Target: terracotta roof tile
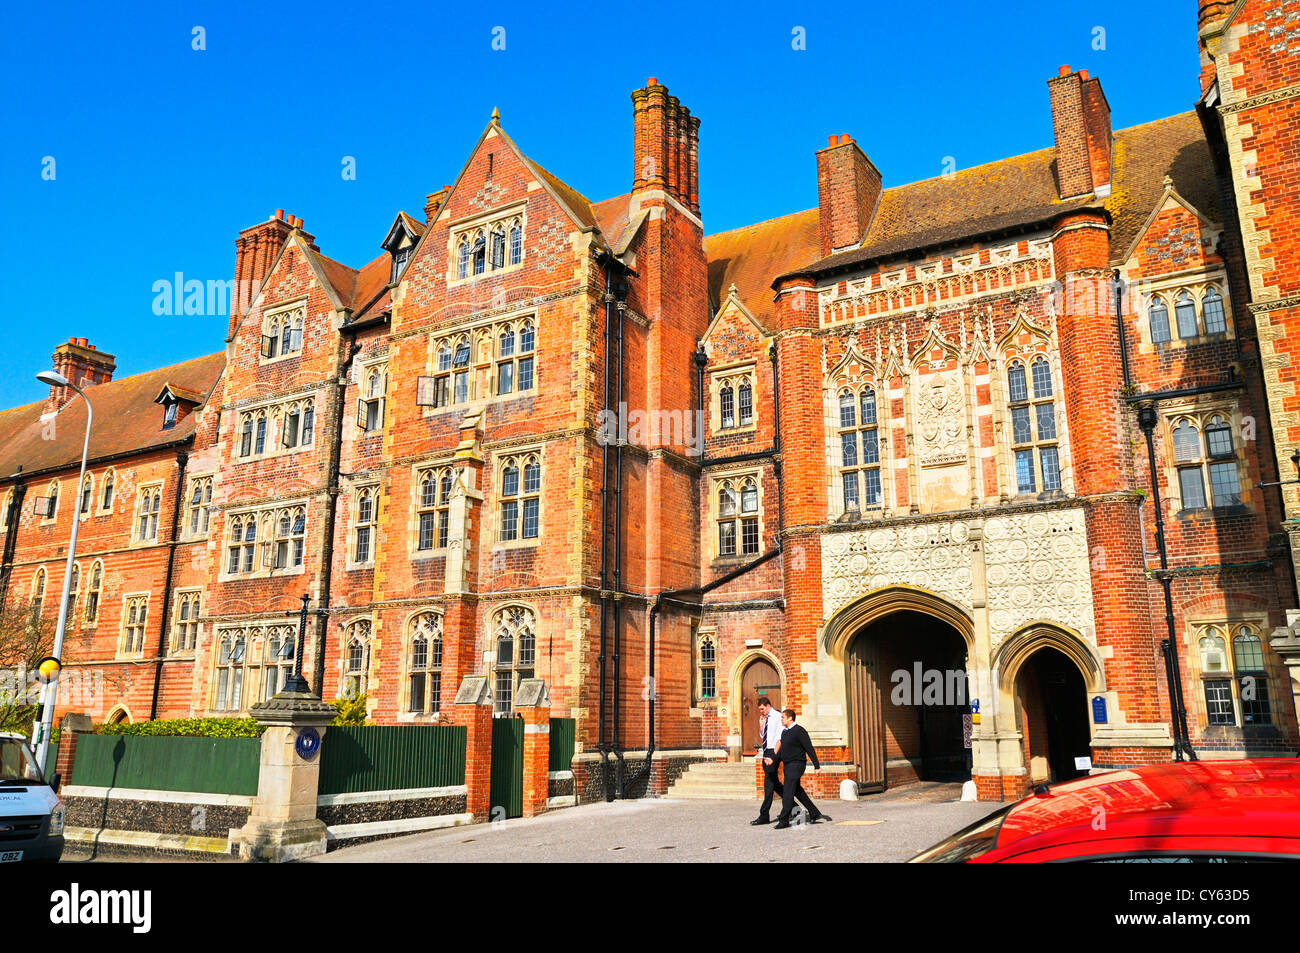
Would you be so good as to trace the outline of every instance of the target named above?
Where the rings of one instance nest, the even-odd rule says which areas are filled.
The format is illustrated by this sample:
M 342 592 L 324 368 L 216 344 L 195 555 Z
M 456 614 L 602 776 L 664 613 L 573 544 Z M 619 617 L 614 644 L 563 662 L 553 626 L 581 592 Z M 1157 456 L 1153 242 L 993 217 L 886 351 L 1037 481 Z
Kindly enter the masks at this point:
M 580 224 L 586 227 L 597 226 L 597 219 L 591 201 L 531 159 L 526 159 L 568 207 L 577 218 Z
M 166 384 L 207 396 L 225 368 L 225 352 L 220 352 L 87 388 L 87 393 L 96 414 L 90 440 L 90 460 L 143 451 L 183 440 L 194 434 L 196 414 L 188 414 L 170 429 L 162 430 L 163 411 L 154 401 Z M 85 424 L 85 403 L 77 395 L 48 423 L 40 420 L 46 402 L 37 402 L 0 412 L 0 480 L 8 480 L 21 464 L 25 474 L 76 466 L 80 460 Z
M 706 237 L 704 243 L 708 267 L 710 302 L 715 311 L 734 282 L 744 306 L 770 330 L 775 308 L 771 283 L 776 276 L 804 265 L 816 257 L 820 250 L 819 210 L 815 208 Z

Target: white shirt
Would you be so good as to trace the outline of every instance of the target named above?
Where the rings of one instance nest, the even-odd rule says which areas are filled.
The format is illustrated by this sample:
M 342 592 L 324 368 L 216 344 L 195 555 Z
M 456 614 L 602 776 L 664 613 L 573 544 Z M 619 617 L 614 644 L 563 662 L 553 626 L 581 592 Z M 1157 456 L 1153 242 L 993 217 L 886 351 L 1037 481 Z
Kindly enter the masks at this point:
M 784 729 L 780 712 L 771 707 L 764 723 L 764 749 L 775 749 L 781 738 Z

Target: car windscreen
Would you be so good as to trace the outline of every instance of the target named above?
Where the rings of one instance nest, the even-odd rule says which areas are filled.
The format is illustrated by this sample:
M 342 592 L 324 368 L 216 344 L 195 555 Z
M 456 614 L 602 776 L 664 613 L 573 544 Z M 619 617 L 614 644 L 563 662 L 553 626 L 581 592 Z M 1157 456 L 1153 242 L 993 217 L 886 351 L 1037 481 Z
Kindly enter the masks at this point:
M 961 830 L 910 859 L 909 863 L 961 863 L 994 849 L 1001 825 L 1013 805 L 1009 805 L 995 811 L 983 819 Z
M 29 782 L 30 783 L 43 783 L 43 778 L 24 740 L 17 738 L 0 737 L 0 784 Z

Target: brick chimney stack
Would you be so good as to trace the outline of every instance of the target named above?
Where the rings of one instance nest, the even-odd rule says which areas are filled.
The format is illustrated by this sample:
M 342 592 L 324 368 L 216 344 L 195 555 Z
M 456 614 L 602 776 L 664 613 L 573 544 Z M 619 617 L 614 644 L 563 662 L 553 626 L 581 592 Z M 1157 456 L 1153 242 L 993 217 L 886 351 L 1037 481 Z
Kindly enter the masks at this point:
M 266 221 L 241 230 L 236 241 L 235 286 L 232 297 L 227 341 L 233 338 L 240 319 L 250 306 L 272 264 L 294 230 L 298 230 L 309 247 L 319 252 L 313 236 L 303 230 L 303 220 L 292 215 L 286 216 L 283 209 L 276 209 L 274 214 Z
M 424 208 L 426 216 L 426 224 L 431 224 L 448 196 L 450 191 L 450 185 L 444 185 L 440 190 L 427 194 L 426 204 Z
M 115 359 L 113 355 L 98 351 L 95 346 L 88 343 L 86 338 L 69 338 L 68 342 L 57 346 L 52 356 L 53 369 L 74 384 L 82 388 L 111 381 L 115 368 Z M 77 395 L 71 387 L 51 386 L 46 408 L 47 413 L 56 411 Z
M 882 191 L 882 175 L 852 138 L 847 135 L 831 135 L 826 148 L 816 152 L 822 255 L 859 246 L 871 222 L 879 203 Z
M 632 92 L 634 111 L 634 158 L 633 193 L 657 190 L 665 191 L 695 215 L 699 216 L 698 137 L 699 120 L 653 77 L 648 79 L 645 87 Z
M 1048 81 L 1055 144 L 1059 195 L 1064 199 L 1095 192 L 1103 196 L 1109 194 L 1111 180 L 1112 140 L 1110 109 L 1099 80 L 1088 76 L 1087 71 L 1071 71 L 1070 66 L 1061 66 L 1058 76 Z
M 1204 36 L 1207 30 L 1216 26 L 1227 17 L 1234 5 L 1233 0 L 1200 0 L 1198 12 L 1198 34 Z M 1208 54 L 1203 41 L 1199 44 L 1201 62 L 1200 81 L 1202 94 L 1206 93 L 1217 79 L 1217 68 L 1213 58 Z

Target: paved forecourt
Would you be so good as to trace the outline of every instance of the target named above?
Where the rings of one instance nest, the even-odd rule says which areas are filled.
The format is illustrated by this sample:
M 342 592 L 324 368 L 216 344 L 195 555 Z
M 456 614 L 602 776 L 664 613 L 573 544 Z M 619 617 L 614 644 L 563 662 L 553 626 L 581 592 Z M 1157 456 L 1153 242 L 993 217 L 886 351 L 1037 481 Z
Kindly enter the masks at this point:
M 773 826 L 751 827 L 758 802 L 650 799 L 581 806 L 557 811 L 539 817 L 449 829 L 344 848 L 313 860 L 326 863 L 493 862 L 900 862 L 997 808 L 993 803 L 891 799 L 823 802 L 818 805 L 834 818 L 831 823 L 801 824 L 778 832 Z

